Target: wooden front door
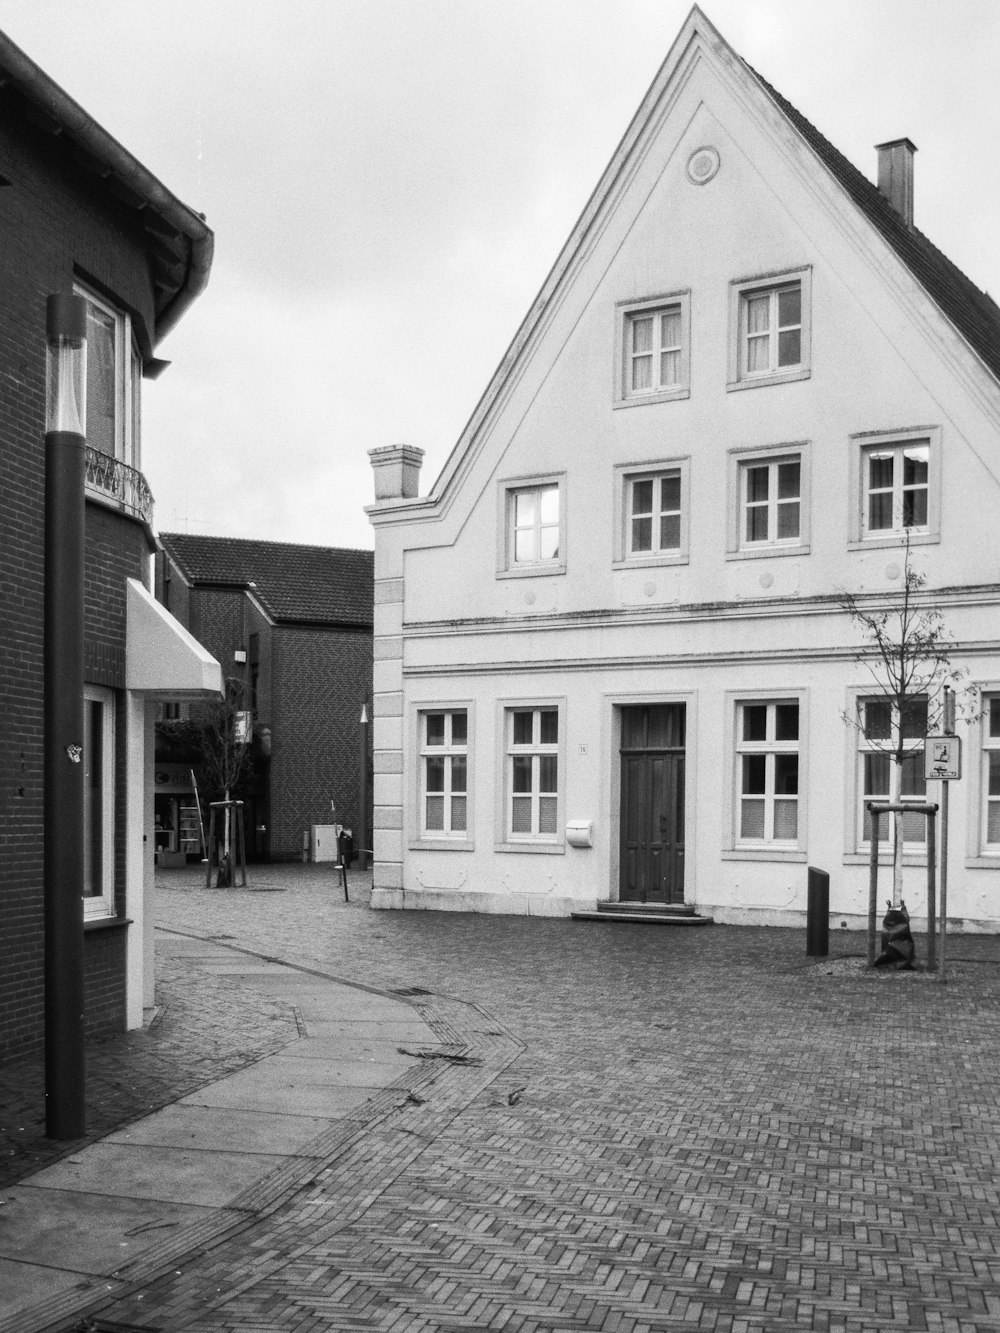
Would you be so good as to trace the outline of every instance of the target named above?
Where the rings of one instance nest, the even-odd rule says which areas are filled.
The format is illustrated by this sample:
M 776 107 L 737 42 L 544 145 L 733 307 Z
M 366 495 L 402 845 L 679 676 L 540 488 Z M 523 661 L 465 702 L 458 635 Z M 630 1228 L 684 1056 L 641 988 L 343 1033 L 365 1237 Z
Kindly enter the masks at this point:
M 684 902 L 684 817 L 685 799 L 684 704 L 631 707 L 622 710 L 621 783 L 620 901 L 680 903 Z

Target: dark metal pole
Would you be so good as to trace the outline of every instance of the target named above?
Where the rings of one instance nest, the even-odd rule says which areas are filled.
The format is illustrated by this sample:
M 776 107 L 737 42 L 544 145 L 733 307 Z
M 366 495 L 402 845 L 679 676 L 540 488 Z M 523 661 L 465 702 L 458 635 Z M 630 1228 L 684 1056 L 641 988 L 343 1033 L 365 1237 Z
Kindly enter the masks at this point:
M 936 837 L 936 813 L 927 813 L 927 966 L 929 971 L 936 970 L 936 936 L 937 930 L 936 907 L 936 864 L 937 860 Z
M 46 431 L 44 674 L 44 856 L 46 1133 L 51 1139 L 78 1139 L 85 1134 L 83 870 L 84 802 L 84 765 L 83 761 L 84 529 L 85 440 L 81 430 L 51 428 Z M 49 345 L 65 334 L 85 346 L 86 306 L 80 297 L 57 297 L 49 299 Z M 83 427 L 84 412 L 61 413 L 53 403 L 60 390 L 50 385 L 49 427 L 65 422 Z M 50 365 L 50 380 L 59 376 L 59 368 Z
M 370 838 L 368 814 L 369 764 L 369 737 L 370 727 L 367 706 L 363 704 L 360 721 L 360 776 L 358 841 L 359 869 L 363 871 L 368 869 L 370 862 L 370 850 L 367 845 Z
M 871 846 L 870 861 L 867 948 L 867 966 L 872 969 L 875 965 L 876 945 L 877 888 L 880 821 L 880 812 L 869 802 Z

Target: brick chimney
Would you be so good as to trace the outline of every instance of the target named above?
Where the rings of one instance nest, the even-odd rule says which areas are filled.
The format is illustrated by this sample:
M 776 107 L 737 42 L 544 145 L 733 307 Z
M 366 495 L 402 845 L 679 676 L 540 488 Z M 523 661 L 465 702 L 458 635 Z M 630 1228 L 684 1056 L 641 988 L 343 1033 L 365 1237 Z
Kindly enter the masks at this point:
M 917 150 L 915 145 L 907 138 L 902 138 L 875 146 L 878 156 L 878 188 L 909 227 L 913 225 L 914 179 L 914 155 Z

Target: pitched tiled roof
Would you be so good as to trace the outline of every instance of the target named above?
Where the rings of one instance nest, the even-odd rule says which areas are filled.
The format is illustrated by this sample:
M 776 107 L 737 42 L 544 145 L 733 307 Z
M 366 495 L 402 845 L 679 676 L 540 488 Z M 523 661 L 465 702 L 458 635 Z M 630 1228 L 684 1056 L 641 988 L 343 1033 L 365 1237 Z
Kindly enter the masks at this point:
M 249 539 L 224 538 L 175 533 L 159 533 L 159 540 L 179 570 L 190 583 L 248 588 L 268 614 L 276 622 L 370 626 L 373 622 L 373 551 L 314 546 Z
M 876 186 L 855 167 L 799 112 L 747 64 L 753 75 L 846 191 L 855 204 L 878 231 L 995 376 L 1000 380 L 1000 308 L 987 293 L 982 291 L 917 229 L 907 224 Z

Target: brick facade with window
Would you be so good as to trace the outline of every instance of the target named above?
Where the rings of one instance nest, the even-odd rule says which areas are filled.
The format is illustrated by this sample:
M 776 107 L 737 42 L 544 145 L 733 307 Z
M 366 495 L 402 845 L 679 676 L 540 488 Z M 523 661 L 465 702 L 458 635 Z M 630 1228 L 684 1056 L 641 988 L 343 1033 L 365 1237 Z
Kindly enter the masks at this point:
M 252 772 L 244 779 L 239 795 L 244 801 L 248 855 L 281 861 L 300 858 L 310 827 L 335 822 L 356 830 L 359 822 L 361 709 L 370 702 L 372 686 L 372 556 L 369 552 L 261 541 L 162 533 L 157 561 L 157 592 L 162 601 L 220 661 L 252 716 Z M 163 800 L 164 819 L 175 819 L 176 811 Z M 205 715 L 194 708 L 194 720 Z
M 44 1021 L 44 762 L 43 669 L 46 339 L 46 297 L 73 291 L 81 282 L 118 310 L 133 342 L 136 363 L 151 360 L 165 302 L 178 297 L 188 281 L 188 263 L 179 264 L 184 278 L 165 281 L 144 221 L 151 176 L 0 33 L 0 385 L 0 454 L 4 464 L 0 493 L 0 563 L 4 623 L 0 651 L 0 1061 L 42 1045 Z M 88 926 L 85 937 L 86 1025 L 90 1034 L 121 1030 L 127 1020 L 126 787 L 142 775 L 126 775 L 124 707 L 126 578 L 146 583 L 153 541 L 147 515 L 127 511 L 116 494 L 88 488 L 85 523 L 85 681 L 114 690 L 118 720 L 114 757 L 113 866 L 114 895 L 108 918 Z M 133 996 L 132 1012 L 141 1014 L 141 996 Z M 211 235 L 191 214 L 193 230 Z

